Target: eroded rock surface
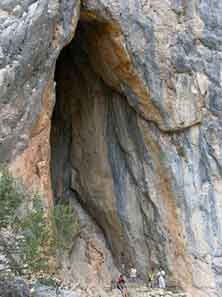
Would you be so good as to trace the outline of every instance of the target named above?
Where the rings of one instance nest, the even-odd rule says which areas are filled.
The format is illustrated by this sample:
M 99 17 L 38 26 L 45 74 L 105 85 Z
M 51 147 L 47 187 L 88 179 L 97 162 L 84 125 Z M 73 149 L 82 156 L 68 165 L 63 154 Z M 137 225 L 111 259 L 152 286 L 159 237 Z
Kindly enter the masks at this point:
M 221 99 L 222 31 L 222 3 L 218 0 L 187 1 L 133 0 L 83 0 L 80 7 L 79 1 L 70 0 L 66 1 L 16 1 L 2 0 L 0 7 L 0 159 L 9 163 L 16 174 L 22 176 L 27 184 L 41 189 L 51 203 L 53 190 L 55 200 L 67 199 L 71 196 L 78 200 L 103 232 L 107 245 L 105 249 L 110 250 L 118 268 L 124 261 L 126 270 L 132 265 L 136 267 L 142 278 L 151 266 L 164 265 L 169 277 L 195 297 L 219 297 L 222 293 L 221 275 L 222 271 L 222 216 L 221 194 L 222 190 L 222 103 Z M 55 78 L 57 86 L 55 92 L 53 80 L 56 60 L 61 49 L 73 38 L 73 42 L 60 54 L 56 67 Z M 95 247 L 91 246 L 85 250 L 91 250 Z M 77 22 L 78 28 L 74 37 Z
M 3 297 L 26 297 L 30 296 L 30 291 L 28 286 L 25 281 L 19 278 L 14 278 L 16 279 L 1 279 L 0 282 L 0 296 Z
M 73 36 L 79 13 L 79 1 L 63 1 L 33 0 L 21 1 L 17 0 L 13 1 L 3 0 L 0 4 L 0 106 L 1 113 L 0 122 L 0 153 L 2 162 L 8 162 L 13 159 L 15 169 L 18 174 L 22 175 L 28 185 L 34 185 L 44 191 L 51 201 L 49 170 L 49 157 L 50 153 L 49 146 L 50 120 L 55 99 L 53 78 L 56 59 L 61 49 Z

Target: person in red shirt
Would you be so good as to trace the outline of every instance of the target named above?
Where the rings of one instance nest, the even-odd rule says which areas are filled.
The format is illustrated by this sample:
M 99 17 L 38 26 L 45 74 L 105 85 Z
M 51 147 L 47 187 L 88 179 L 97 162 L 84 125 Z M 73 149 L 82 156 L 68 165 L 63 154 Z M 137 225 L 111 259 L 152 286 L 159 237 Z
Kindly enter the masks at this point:
M 124 279 L 123 275 L 120 275 L 117 281 L 117 287 L 120 291 L 123 297 L 128 297 L 128 293 L 125 280 Z

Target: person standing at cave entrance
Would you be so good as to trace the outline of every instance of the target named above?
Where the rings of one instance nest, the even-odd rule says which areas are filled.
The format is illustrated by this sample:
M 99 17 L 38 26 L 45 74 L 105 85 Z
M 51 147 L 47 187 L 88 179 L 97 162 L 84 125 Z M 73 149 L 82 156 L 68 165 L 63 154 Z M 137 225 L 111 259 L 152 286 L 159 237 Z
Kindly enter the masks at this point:
M 155 274 L 154 269 L 152 266 L 151 271 L 148 272 L 148 287 L 150 288 L 154 288 Z
M 157 274 L 158 287 L 161 289 L 165 289 L 166 287 L 166 282 L 165 278 L 166 274 L 162 267 L 160 267 L 160 269 L 158 273 Z
M 137 272 L 136 268 L 132 267 L 131 266 L 130 273 L 130 280 L 135 283 L 137 279 Z
M 126 283 L 122 274 L 121 274 L 118 279 L 117 282 L 117 287 L 120 291 L 123 297 L 128 297 L 128 293 L 126 285 Z
M 121 270 L 122 274 L 125 274 L 126 267 L 125 263 L 126 261 L 125 256 L 123 252 L 121 252 L 120 258 L 121 266 Z

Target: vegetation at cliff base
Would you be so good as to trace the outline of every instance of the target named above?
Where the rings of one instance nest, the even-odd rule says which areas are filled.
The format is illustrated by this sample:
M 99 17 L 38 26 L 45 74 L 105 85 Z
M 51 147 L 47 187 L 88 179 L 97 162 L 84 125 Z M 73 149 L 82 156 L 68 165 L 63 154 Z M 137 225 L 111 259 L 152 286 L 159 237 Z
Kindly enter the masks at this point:
M 73 243 L 74 239 L 78 234 L 80 230 L 80 227 L 77 213 L 76 212 L 72 206 L 68 203 L 69 204 L 57 204 L 53 209 L 52 218 L 51 218 L 54 237 L 55 243 L 58 250 L 61 249 L 70 249 Z
M 0 170 L 0 261 L 0 274 L 11 273 L 18 275 L 35 272 L 48 270 L 49 259 L 56 255 L 58 250 L 62 248 L 70 248 L 73 240 L 79 229 L 78 217 L 71 205 L 60 204 L 55 206 L 50 215 L 47 215 L 42 202 L 43 200 L 41 196 L 35 193 L 28 193 L 20 181 L 12 177 L 10 173 L 4 168 Z
M 0 228 L 6 227 L 9 225 L 14 223 L 16 219 L 16 211 L 23 201 L 24 201 L 25 197 L 24 191 L 21 190 L 17 185 L 14 179 L 13 178 L 6 169 L 1 169 L 0 174 Z

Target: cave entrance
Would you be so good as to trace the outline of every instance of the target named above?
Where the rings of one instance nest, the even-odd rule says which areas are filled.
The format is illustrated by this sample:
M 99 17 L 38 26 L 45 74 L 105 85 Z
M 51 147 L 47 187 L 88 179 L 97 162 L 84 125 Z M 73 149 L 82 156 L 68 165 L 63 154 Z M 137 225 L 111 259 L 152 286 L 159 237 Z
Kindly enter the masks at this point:
M 54 197 L 54 201 L 57 202 L 60 200 L 69 198 L 71 187 L 72 155 L 71 151 L 73 143 L 73 131 L 74 119 L 77 115 L 79 109 L 80 99 L 79 101 L 82 84 L 81 75 L 78 65 L 86 63 L 87 64 L 81 44 L 80 35 L 80 30 L 79 26 L 76 33 L 76 37 L 71 42 L 71 43 L 62 50 L 57 60 L 55 73 L 56 91 L 56 101 L 53 113 L 52 119 L 50 140 L 51 144 L 51 172 L 52 186 Z
M 121 98 L 119 82 L 114 71 L 114 66 L 121 62 L 119 60 L 120 51 L 119 47 L 115 44 L 115 40 L 119 40 L 117 30 L 114 26 L 94 19 L 88 19 L 89 16 L 81 14 L 81 19 L 78 24 L 74 38 L 69 45 L 62 50 L 57 60 L 55 73 L 56 91 L 56 101 L 52 118 L 51 133 L 50 139 L 51 145 L 51 171 L 52 185 L 55 201 L 63 198 L 67 199 L 70 194 L 78 195 L 81 192 L 80 185 L 86 188 L 88 181 L 81 180 L 82 173 L 88 171 L 88 178 L 94 181 L 92 176 L 95 176 L 95 172 L 99 170 L 105 175 L 112 174 L 105 172 L 105 160 L 101 160 L 101 155 L 104 155 L 104 150 L 109 150 L 104 143 L 106 135 L 109 122 L 107 115 L 108 109 L 112 109 L 110 114 L 115 113 L 112 101 L 114 97 L 116 101 L 120 99 L 126 105 L 125 98 Z M 84 198 L 82 194 L 81 204 L 89 200 Z
M 107 87 L 96 72 L 95 65 L 92 65 L 97 56 L 91 49 L 91 40 L 95 39 L 94 32 L 99 32 L 102 25 L 96 21 L 90 22 L 80 20 L 74 38 L 69 45 L 62 50 L 57 60 L 55 73 L 56 91 L 56 101 L 53 113 L 52 120 L 50 140 L 51 144 L 51 175 L 54 198 L 55 202 L 61 199 L 67 199 L 71 195 L 78 195 L 79 189 L 79 185 L 82 181 L 79 180 L 79 167 L 81 167 L 81 171 L 93 170 L 96 164 L 86 159 L 93 159 L 88 154 L 96 153 L 98 144 L 94 139 L 103 131 L 98 131 L 97 122 L 100 114 L 105 113 L 105 107 L 104 98 L 107 97 Z M 85 145 L 92 148 L 90 151 L 84 150 Z
M 142 154 L 139 150 L 141 142 L 138 137 L 137 117 L 135 111 L 128 103 L 126 99 L 119 91 L 118 79 L 113 70 L 113 65 L 119 65 L 118 55 L 113 52 L 120 50 L 113 45 L 115 38 L 111 37 L 108 25 L 95 22 L 80 21 L 74 38 L 68 46 L 63 49 L 57 61 L 55 74 L 56 88 L 56 101 L 52 118 L 50 139 L 51 143 L 51 177 L 55 203 L 73 198 L 78 199 L 83 207 L 96 222 L 103 232 L 110 250 L 111 250 L 117 265 L 121 267 L 124 258 L 126 270 L 128 265 L 134 265 L 138 254 L 142 254 L 145 249 L 144 244 L 135 246 L 130 241 L 135 242 L 130 236 L 129 228 L 135 228 L 132 216 L 126 215 L 129 202 L 138 209 L 138 217 L 141 216 L 140 209 L 135 192 L 131 191 L 132 187 L 124 188 L 126 178 L 131 179 L 127 174 L 127 168 L 132 167 L 132 159 L 130 153 L 126 155 L 128 143 L 135 148 L 135 153 Z M 137 225 L 139 230 L 142 221 Z M 142 266 L 145 261 L 141 258 Z M 116 37 L 115 29 L 112 33 Z
M 54 200 L 56 202 L 62 199 L 69 199 L 72 195 L 79 196 L 80 191 L 79 186 L 83 182 L 79 180 L 82 172 L 92 169 L 95 164 L 91 164 L 87 162 L 87 151 L 84 150 L 85 145 L 89 147 L 92 146 L 95 151 L 95 142 L 93 140 L 96 129 L 96 116 L 94 112 L 98 105 L 98 98 L 103 96 L 103 88 L 101 80 L 94 71 L 89 57 L 90 51 L 87 41 L 89 28 L 97 27 L 97 23 L 91 23 L 80 21 L 76 30 L 75 36 L 71 43 L 62 50 L 57 60 L 55 73 L 56 91 L 56 101 L 53 113 L 52 120 L 50 141 L 51 143 L 51 175 Z M 84 199 L 81 199 L 82 204 Z
M 115 42 L 119 37 L 115 30 L 110 33 L 110 28 L 103 24 L 94 21 L 90 23 L 80 20 L 74 39 L 62 50 L 58 58 L 55 71 L 56 91 L 56 101 L 52 117 L 50 138 L 51 146 L 51 172 L 52 186 L 55 202 L 76 198 L 96 222 L 103 232 L 118 266 L 125 264 L 136 266 L 146 276 L 147 262 L 153 260 L 158 263 L 159 258 L 166 260 L 165 247 L 159 245 L 163 237 L 162 232 L 155 215 L 155 205 L 148 198 L 150 193 L 146 187 L 147 182 L 144 178 L 143 170 L 147 157 L 138 125 L 136 112 L 128 103 L 126 98 L 122 95 L 120 85 L 121 78 L 125 77 L 123 66 L 129 67 L 127 58 L 121 65 L 119 58 L 122 54 L 121 49 Z M 155 251 L 154 256 L 149 254 L 149 250 Z M 114 33 L 114 38 L 108 35 Z
M 101 228 L 109 231 L 106 235 L 110 244 L 114 235 L 112 232 L 116 232 L 117 226 L 112 226 L 117 220 L 113 213 L 107 214 L 108 211 L 114 211 L 115 203 L 112 187 L 113 183 L 113 178 L 108 159 L 107 134 L 111 128 L 108 114 L 113 115 L 109 111 L 113 95 L 113 90 L 107 86 L 97 73 L 93 59 L 96 58 L 96 54 L 91 48 L 91 41 L 95 37 L 94 32 L 99 32 L 101 25 L 96 22 L 86 22 L 80 21 L 77 28 L 75 36 L 71 43 L 63 49 L 57 61 L 55 74 L 56 88 L 56 101 L 52 118 L 51 133 L 50 139 L 51 145 L 51 177 L 55 204 L 60 200 L 67 200 L 73 197 L 77 198 L 80 202 L 85 210 L 87 210 Z

